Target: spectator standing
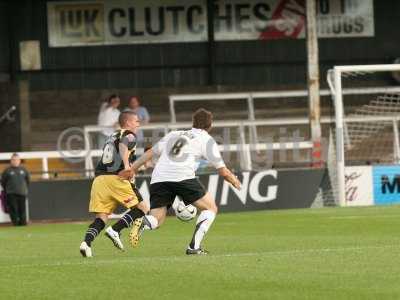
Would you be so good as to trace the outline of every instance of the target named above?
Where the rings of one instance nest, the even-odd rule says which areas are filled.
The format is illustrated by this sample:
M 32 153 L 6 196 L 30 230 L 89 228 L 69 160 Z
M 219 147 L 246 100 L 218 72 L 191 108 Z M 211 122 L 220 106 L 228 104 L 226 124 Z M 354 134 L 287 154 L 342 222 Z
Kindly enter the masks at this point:
M 28 190 L 30 181 L 30 177 L 29 173 L 25 168 L 21 166 L 21 160 L 18 154 L 14 153 L 11 158 L 10 165 L 3 173 L 1 179 L 1 183 L 5 192 L 6 198 L 6 202 L 12 223 L 16 226 L 23 226 L 27 224 L 26 217 L 26 198 L 28 194 Z
M 142 125 L 148 124 L 150 120 L 150 116 L 146 107 L 140 105 L 142 104 L 137 96 L 132 96 L 129 101 L 128 105 L 128 109 L 132 110 L 138 117 L 141 124 Z
M 127 111 L 128 110 L 133 111 L 138 117 L 141 125 L 143 125 L 148 124 L 150 120 L 150 116 L 147 109 L 143 106 L 141 106 L 141 103 L 139 97 L 135 96 L 133 96 L 129 99 Z M 138 147 L 144 147 L 144 135 L 142 130 L 138 129 L 136 133 L 137 143 Z
M 120 110 L 118 108 L 120 104 L 120 99 L 118 95 L 113 94 L 104 102 L 102 103 L 98 117 L 98 125 L 101 126 L 110 127 L 101 131 L 98 136 L 98 148 L 102 149 L 107 139 L 114 131 L 114 130 L 118 128 L 118 119 L 120 114 Z

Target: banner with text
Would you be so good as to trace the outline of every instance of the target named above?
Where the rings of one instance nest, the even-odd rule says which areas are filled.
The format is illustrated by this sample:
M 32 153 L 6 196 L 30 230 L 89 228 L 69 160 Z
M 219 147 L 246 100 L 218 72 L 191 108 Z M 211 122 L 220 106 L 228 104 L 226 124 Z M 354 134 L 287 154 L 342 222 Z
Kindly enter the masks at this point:
M 372 182 L 372 166 L 355 166 L 353 167 L 346 167 L 345 172 L 345 180 L 346 206 L 363 206 L 374 205 Z
M 204 1 L 198 0 L 188 0 L 179 2 L 172 0 L 148 0 L 144 1 L 122 0 L 115 1 L 63 2 L 47 2 L 48 34 L 49 46 L 54 47 L 140 43 L 158 43 L 197 42 L 206 41 L 208 36 L 207 21 L 207 9 Z M 305 0 L 221 0 L 214 2 L 214 31 L 216 41 L 231 40 L 264 40 L 286 38 L 305 38 Z M 374 36 L 374 23 L 373 0 L 319 0 L 317 7 L 318 33 L 320 37 L 367 37 Z
M 242 188 L 239 192 L 217 174 L 208 174 L 200 175 L 199 178 L 210 194 L 216 201 L 220 212 L 299 208 L 310 208 L 317 197 L 320 184 L 324 175 L 324 170 L 267 170 L 256 172 L 245 172 L 237 174 L 242 183 Z M 55 181 L 47 181 L 33 182 L 31 186 L 29 207 L 30 217 L 33 220 L 58 219 L 84 219 L 90 217 L 88 206 L 91 184 L 91 180 L 57 180 Z M 149 201 L 150 176 L 137 177 L 136 185 L 145 201 Z M 51 197 L 56 193 L 57 197 Z M 121 209 L 117 213 L 125 210 Z
M 376 205 L 395 204 L 400 204 L 400 166 L 398 165 L 396 166 L 377 166 L 373 167 L 373 178 L 374 200 Z

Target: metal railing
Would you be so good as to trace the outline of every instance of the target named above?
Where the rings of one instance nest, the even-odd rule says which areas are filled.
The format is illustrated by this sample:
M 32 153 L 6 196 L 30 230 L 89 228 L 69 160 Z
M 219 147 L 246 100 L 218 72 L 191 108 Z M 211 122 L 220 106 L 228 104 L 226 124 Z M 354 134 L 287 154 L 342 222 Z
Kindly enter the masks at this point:
M 65 155 L 59 151 L 32 151 L 30 152 L 18 152 L 18 156 L 19 155 L 21 159 L 27 160 L 32 159 L 39 159 L 41 160 L 42 172 L 42 178 L 44 179 L 48 179 L 49 177 L 49 159 L 54 158 L 59 158 L 57 159 L 65 158 Z M 9 153 L 0 153 L 0 160 L 10 160 L 11 157 L 13 153 L 11 152 L 7 152 Z M 79 153 L 77 156 L 70 156 L 73 157 L 81 157 Z
M 239 152 L 241 160 L 241 169 L 246 170 L 252 170 L 251 151 L 263 150 L 268 151 L 298 149 L 311 149 L 313 145 L 311 141 L 299 141 L 268 143 L 259 143 L 253 144 L 248 142 L 245 135 L 246 130 L 251 126 L 308 125 L 308 118 L 286 118 L 284 119 L 278 119 L 249 121 L 245 120 L 235 121 L 217 121 L 213 123 L 213 127 L 218 128 L 237 128 L 239 135 L 239 141 L 236 143 L 231 143 L 219 146 L 221 152 Z M 87 177 L 93 176 L 93 158 L 102 156 L 102 150 L 91 148 L 89 134 L 102 131 L 104 127 L 90 125 L 83 128 L 85 139 L 85 148 L 80 151 L 64 152 L 66 151 L 45 151 L 19 152 L 21 159 L 41 159 L 42 173 L 42 179 L 49 179 L 49 159 L 55 158 L 60 159 L 81 159 L 85 161 L 85 173 Z M 354 122 L 391 121 L 394 133 L 394 156 L 400 160 L 400 146 L 398 125 L 400 120 L 400 117 L 386 116 L 372 117 L 347 117 L 345 122 Z M 149 124 L 141 127 L 142 130 L 156 130 L 165 134 L 171 130 L 182 129 L 186 129 L 192 127 L 190 122 L 172 124 L 166 123 Z M 13 153 L 0 153 L 0 160 L 4 161 L 9 159 Z M 321 123 L 326 124 L 334 122 L 333 118 L 327 117 L 322 117 Z M 137 152 L 140 155 L 145 149 L 139 148 Z
M 307 96 L 308 92 L 304 90 L 291 91 L 252 92 L 244 93 L 226 93 L 194 95 L 190 94 L 184 95 L 170 95 L 169 102 L 172 123 L 154 123 L 141 126 L 142 131 L 152 130 L 164 134 L 172 130 L 181 129 L 186 129 L 191 127 L 191 123 L 188 122 L 176 123 L 176 116 L 175 103 L 182 101 L 190 101 L 243 99 L 247 101 L 248 109 L 248 120 L 216 121 L 212 124 L 216 128 L 229 128 L 237 127 L 239 134 L 239 142 L 220 146 L 220 151 L 235 151 L 240 153 L 241 161 L 241 168 L 244 170 L 252 170 L 251 151 L 268 150 L 312 149 L 312 142 L 310 141 L 267 143 L 259 143 L 257 138 L 253 139 L 257 134 L 256 126 L 285 126 L 308 125 L 310 120 L 306 117 L 286 118 L 263 120 L 255 120 L 254 105 L 254 99 L 261 99 L 298 98 Z M 93 158 L 101 156 L 102 152 L 101 150 L 93 148 L 90 142 L 90 134 L 102 131 L 105 127 L 91 125 L 83 127 L 84 143 L 84 149 L 79 152 L 65 153 L 62 151 L 49 151 L 19 152 L 22 159 L 41 159 L 42 163 L 42 178 L 46 179 L 49 178 L 49 159 L 54 158 L 62 159 L 77 158 L 84 159 L 85 163 L 86 176 L 91 176 L 93 168 Z M 400 92 L 400 87 L 372 87 L 360 89 L 356 88 L 342 90 L 344 95 L 372 94 Z M 346 118 L 346 121 L 357 121 L 364 122 L 390 120 L 393 121 L 394 131 L 398 133 L 398 117 L 387 117 L 351 118 Z M 398 138 L 398 134 L 395 134 L 394 145 L 395 156 L 400 158 L 400 143 Z M 9 160 L 13 153 L 0 153 L 0 160 Z M 320 122 L 324 124 L 334 122 L 334 119 L 327 117 L 322 117 Z M 320 90 L 320 96 L 331 96 L 330 90 Z M 246 140 L 246 129 L 249 130 L 250 141 Z M 138 154 L 143 153 L 143 148 L 138 148 Z
M 221 152 L 238 152 L 240 155 L 240 166 L 242 170 L 251 170 L 252 168 L 251 151 L 276 150 L 309 149 L 313 147 L 312 141 L 295 141 L 268 143 L 253 142 L 246 140 L 246 128 L 249 132 L 249 136 L 251 136 L 251 129 L 260 126 L 300 125 L 308 125 L 308 118 L 285 118 L 283 119 L 278 119 L 251 121 L 244 120 L 236 121 L 217 121 L 213 122 L 213 128 L 236 128 L 238 131 L 238 139 L 236 143 L 231 143 L 220 145 L 219 148 Z M 187 129 L 191 128 L 192 124 L 188 122 L 183 122 L 181 123 L 156 123 L 144 125 L 140 127 L 142 131 L 152 130 L 154 134 L 151 142 L 154 143 L 159 136 L 158 133 L 162 132 L 165 136 L 170 130 Z M 90 135 L 92 133 L 97 133 L 102 131 L 105 127 L 91 125 L 84 127 L 85 139 L 85 148 L 90 155 L 87 157 L 85 165 L 87 169 L 93 169 L 92 157 L 96 157 L 91 154 Z M 138 148 L 136 153 L 140 154 L 143 153 L 143 148 Z M 327 123 L 331 121 L 330 118 L 324 118 L 323 122 Z M 99 154 L 97 151 L 96 156 Z
M 250 121 L 255 120 L 254 103 L 254 99 L 266 99 L 268 100 L 286 98 L 300 98 L 308 96 L 308 90 L 296 90 L 292 91 L 277 91 L 236 93 L 220 93 L 198 94 L 169 95 L 169 103 L 171 123 L 177 123 L 175 103 L 178 102 L 201 101 L 232 100 L 246 100 L 248 109 L 248 120 Z M 343 89 L 343 95 L 356 95 L 369 94 L 392 93 L 400 93 L 400 87 L 369 87 L 367 88 L 351 88 Z M 331 96 L 331 91 L 327 89 L 320 90 L 320 96 Z

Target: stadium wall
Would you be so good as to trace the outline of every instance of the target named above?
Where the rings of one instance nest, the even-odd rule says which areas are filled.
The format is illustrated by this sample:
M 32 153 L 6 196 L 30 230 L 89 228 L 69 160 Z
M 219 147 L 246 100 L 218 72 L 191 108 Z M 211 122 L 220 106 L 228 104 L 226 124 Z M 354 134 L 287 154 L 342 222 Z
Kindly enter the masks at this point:
M 307 208 L 317 205 L 319 188 L 324 176 L 324 170 L 285 170 L 279 171 L 274 169 L 257 172 L 245 172 L 239 175 L 243 183 L 243 187 L 240 192 L 236 191 L 228 184 L 223 182 L 222 178 L 214 174 L 199 176 L 200 180 L 208 190 L 215 198 L 221 212 L 247 211 L 273 209 Z M 89 218 L 88 209 L 88 200 L 90 192 L 91 180 L 70 180 L 66 181 L 41 181 L 32 183 L 29 200 L 29 209 L 30 219 L 35 221 L 42 220 L 60 220 L 65 219 L 76 220 Z M 149 199 L 149 185 L 150 177 L 138 177 L 137 185 L 144 199 Z
M 5 2 L 1 1 L 0 4 L 0 54 L 1 52 L 0 59 L 0 82 L 8 81 L 9 77 L 10 65 L 9 41 L 8 30 L 9 30 L 8 25 L 8 16 L 6 15 L 7 7 Z
M 21 150 L 21 121 L 22 113 L 20 109 L 20 103 L 18 93 L 18 88 L 15 84 L 11 84 L 4 82 L 0 82 L 0 116 L 7 112 L 12 106 L 16 106 L 16 110 L 10 115 L 15 119 L 11 120 L 4 119 L 0 124 L 0 135 L 1 139 L 0 146 L 0 152 L 10 152 L 17 151 Z
M 272 169 L 256 172 L 245 172 L 238 175 L 243 183 L 243 188 L 240 192 L 236 191 L 216 174 L 201 175 L 199 179 L 217 201 L 220 212 L 228 212 L 283 209 L 321 207 L 333 204 L 328 202 L 324 203 L 323 194 L 327 181 L 327 171 L 314 169 L 292 170 L 277 170 Z M 51 220 L 82 220 L 90 218 L 88 211 L 88 203 L 91 184 L 91 180 L 62 180 L 58 181 L 44 181 L 32 182 L 29 199 L 29 211 L 30 219 L 34 221 Z M 346 168 L 346 188 L 347 206 L 360 206 L 400 204 L 400 165 L 393 166 L 354 166 Z M 146 202 L 149 198 L 149 176 L 143 176 L 137 178 L 137 185 Z M 0 223 L 9 221 L 8 215 L 3 212 L 0 206 Z M 123 212 L 122 208 L 117 212 Z
M 13 17 L 9 19 L 10 35 L 1 35 L 0 48 L 10 52 L 12 69 L 16 74 L 18 79 L 30 79 L 32 90 L 124 88 L 180 87 L 213 85 L 220 86 L 253 86 L 262 85 L 266 88 L 284 86 L 306 86 L 306 52 L 304 39 L 294 39 L 216 42 L 213 47 L 215 66 L 214 82 L 210 82 L 209 77 L 210 60 L 208 44 L 204 42 L 184 43 L 117 45 L 107 46 L 90 46 L 50 48 L 48 44 L 46 0 L 22 0 L 17 2 L 9 1 L 5 9 L 0 8 L 1 12 Z M 374 0 L 375 37 L 338 38 L 320 39 L 320 49 L 321 75 L 334 64 L 361 64 L 390 62 L 397 57 L 400 49 L 397 39 L 397 30 L 400 26 L 398 15 L 400 4 L 395 0 L 380 1 Z M 21 72 L 19 64 L 19 42 L 25 40 L 39 40 L 41 48 L 42 70 L 38 71 Z M 7 55 L 0 58 L 0 68 L 8 65 Z

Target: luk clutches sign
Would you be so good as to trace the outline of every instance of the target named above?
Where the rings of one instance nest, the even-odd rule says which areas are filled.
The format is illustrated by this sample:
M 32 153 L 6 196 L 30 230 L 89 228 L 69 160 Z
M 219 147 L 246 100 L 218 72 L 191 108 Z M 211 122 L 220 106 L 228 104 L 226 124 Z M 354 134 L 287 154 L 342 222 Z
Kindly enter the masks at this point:
M 374 36 L 374 27 L 373 0 L 318 0 L 317 3 L 317 33 L 319 37 L 327 38 L 334 37 L 341 37 Z M 271 11 L 271 15 L 266 27 L 260 35 L 260 39 L 295 38 L 305 38 L 305 33 L 306 15 L 305 0 L 281 0 L 275 5 Z
M 186 42 L 203 41 L 207 40 L 206 10 L 202 3 L 196 0 L 174 1 L 176 0 L 150 1 L 127 1 L 111 2 L 104 2 L 107 13 L 106 32 L 106 38 L 107 42 L 116 43 L 138 43 L 161 42 Z
M 100 45 L 138 43 L 193 42 L 206 41 L 208 37 L 207 20 L 207 9 L 205 1 L 197 0 L 176 1 L 172 0 L 143 0 L 139 1 L 127 0 L 115 1 L 69 2 L 51 2 L 47 3 L 49 44 L 52 47 L 87 45 Z M 246 40 L 292 38 L 305 38 L 305 0 L 220 0 L 213 2 L 214 32 L 216 41 L 231 40 Z M 373 0 L 319 0 L 317 10 L 318 33 L 320 37 L 357 37 L 374 36 Z
M 49 2 L 47 6 L 48 12 L 48 18 L 49 46 L 54 47 L 65 46 L 143 43 L 185 42 L 203 41 L 207 39 L 206 12 L 202 1 L 194 0 L 187 0 L 178 5 L 176 0 L 162 0 L 137 1 L 121 0 L 119 1 L 72 2 Z
M 50 46 L 66 46 L 98 44 L 101 44 L 105 42 L 104 33 L 104 4 L 100 2 L 93 2 L 87 3 L 83 2 L 77 3 L 70 3 L 48 3 L 48 21 L 49 43 Z

